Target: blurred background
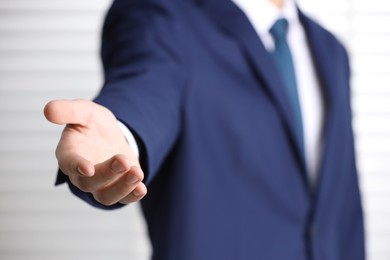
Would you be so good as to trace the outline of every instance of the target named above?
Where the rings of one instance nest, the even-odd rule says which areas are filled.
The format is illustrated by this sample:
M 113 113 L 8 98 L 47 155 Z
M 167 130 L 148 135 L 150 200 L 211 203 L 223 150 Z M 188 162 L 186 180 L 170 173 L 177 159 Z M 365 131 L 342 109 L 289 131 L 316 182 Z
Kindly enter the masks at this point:
M 0 0 L 0 260 L 7 260 L 116 259 L 144 260 L 148 258 L 150 247 L 146 235 L 145 224 L 140 214 L 139 205 L 132 205 L 120 210 L 107 212 L 92 208 L 70 194 L 66 186 L 53 187 L 57 165 L 53 152 L 63 127 L 48 124 L 41 111 L 48 100 L 60 98 L 92 98 L 97 92 L 102 83 L 101 69 L 98 55 L 100 40 L 100 31 L 104 15 L 111 0 Z M 365 212 L 368 260 L 390 260 L 390 2 L 386 0 L 298 0 L 301 8 L 336 34 L 349 49 L 353 72 L 352 85 L 354 118 L 359 174 Z

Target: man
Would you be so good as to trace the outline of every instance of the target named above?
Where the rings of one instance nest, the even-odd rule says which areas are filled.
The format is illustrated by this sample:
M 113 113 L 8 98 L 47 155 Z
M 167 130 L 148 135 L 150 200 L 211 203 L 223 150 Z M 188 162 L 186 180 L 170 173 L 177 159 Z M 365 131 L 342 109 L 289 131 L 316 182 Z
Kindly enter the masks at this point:
M 111 209 L 141 200 L 153 248 L 153 259 L 195 259 L 296 259 L 357 260 L 364 259 L 363 219 L 356 171 L 351 120 L 348 58 L 345 49 L 332 35 L 300 12 L 292 1 L 268 1 L 218 0 L 117 0 L 108 12 L 103 31 L 102 56 L 105 74 L 105 84 L 94 102 L 82 100 L 50 102 L 45 108 L 45 115 L 52 123 L 67 124 L 56 151 L 60 168 L 57 183 L 67 182 L 74 194 L 96 207 Z M 284 30 L 284 36 L 277 35 Z

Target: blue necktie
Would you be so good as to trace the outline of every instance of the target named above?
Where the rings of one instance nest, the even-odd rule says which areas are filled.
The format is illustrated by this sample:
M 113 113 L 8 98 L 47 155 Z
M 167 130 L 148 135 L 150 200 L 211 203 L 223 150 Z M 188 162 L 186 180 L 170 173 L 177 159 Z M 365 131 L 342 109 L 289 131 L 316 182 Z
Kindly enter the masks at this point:
M 283 18 L 276 21 L 270 30 L 270 32 L 274 40 L 275 44 L 275 48 L 272 53 L 283 82 L 286 88 L 286 92 L 291 102 L 292 106 L 293 116 L 294 116 L 297 130 L 300 149 L 303 156 L 304 156 L 304 141 L 302 121 L 301 111 L 300 106 L 298 93 L 297 88 L 294 68 L 292 56 L 287 42 L 286 35 L 287 37 L 288 24 L 287 20 Z

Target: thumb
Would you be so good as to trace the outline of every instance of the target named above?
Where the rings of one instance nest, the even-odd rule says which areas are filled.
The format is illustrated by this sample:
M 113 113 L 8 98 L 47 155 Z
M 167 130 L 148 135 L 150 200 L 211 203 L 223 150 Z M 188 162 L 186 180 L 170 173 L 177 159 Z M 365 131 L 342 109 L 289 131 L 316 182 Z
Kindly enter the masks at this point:
M 93 108 L 94 103 L 92 101 L 77 99 L 79 100 L 55 100 L 48 102 L 44 108 L 44 114 L 47 120 L 53 123 L 62 125 L 65 124 L 76 124 L 85 126 L 92 114 Z

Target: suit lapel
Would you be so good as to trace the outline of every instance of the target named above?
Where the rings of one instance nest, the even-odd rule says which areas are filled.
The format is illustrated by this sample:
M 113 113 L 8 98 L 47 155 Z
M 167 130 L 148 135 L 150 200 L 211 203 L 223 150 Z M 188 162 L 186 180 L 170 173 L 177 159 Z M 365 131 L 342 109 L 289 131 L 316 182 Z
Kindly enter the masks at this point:
M 319 193 L 321 186 L 323 186 L 325 181 L 324 177 L 332 174 L 328 174 L 335 171 L 328 167 L 336 166 L 334 158 L 332 158 L 332 150 L 335 144 L 337 145 L 337 128 L 339 115 L 343 108 L 339 111 L 341 101 L 337 89 L 340 85 L 339 79 L 344 75 L 337 76 L 340 72 L 333 62 L 335 62 L 332 55 L 326 55 L 330 47 L 324 37 L 324 30 L 299 11 L 300 19 L 305 29 L 310 49 L 320 83 L 322 88 L 325 106 L 325 115 L 323 131 L 323 151 L 322 158 L 319 170 L 319 183 L 316 192 Z
M 299 11 L 299 17 L 302 24 L 305 30 L 312 58 L 314 62 L 317 74 L 321 85 L 325 103 L 326 117 L 326 121 L 329 121 L 329 119 L 333 113 L 334 108 L 334 104 L 338 99 L 334 86 L 338 85 L 336 74 L 332 69 L 334 60 L 330 56 L 325 54 L 324 50 L 329 49 L 329 48 L 323 40 L 323 34 L 318 30 L 318 26 L 312 21 L 307 17 Z
M 245 15 L 232 1 L 220 0 L 207 0 L 202 2 L 201 7 L 208 15 L 208 17 L 216 22 L 220 28 L 235 39 L 239 45 L 258 79 L 263 83 L 262 85 L 273 101 L 285 125 L 286 130 L 298 160 L 304 173 L 306 173 L 306 169 L 303 156 L 300 151 L 298 140 L 298 128 L 291 112 L 292 105 L 286 94 L 284 86 L 271 56 L 265 48 L 251 24 Z

